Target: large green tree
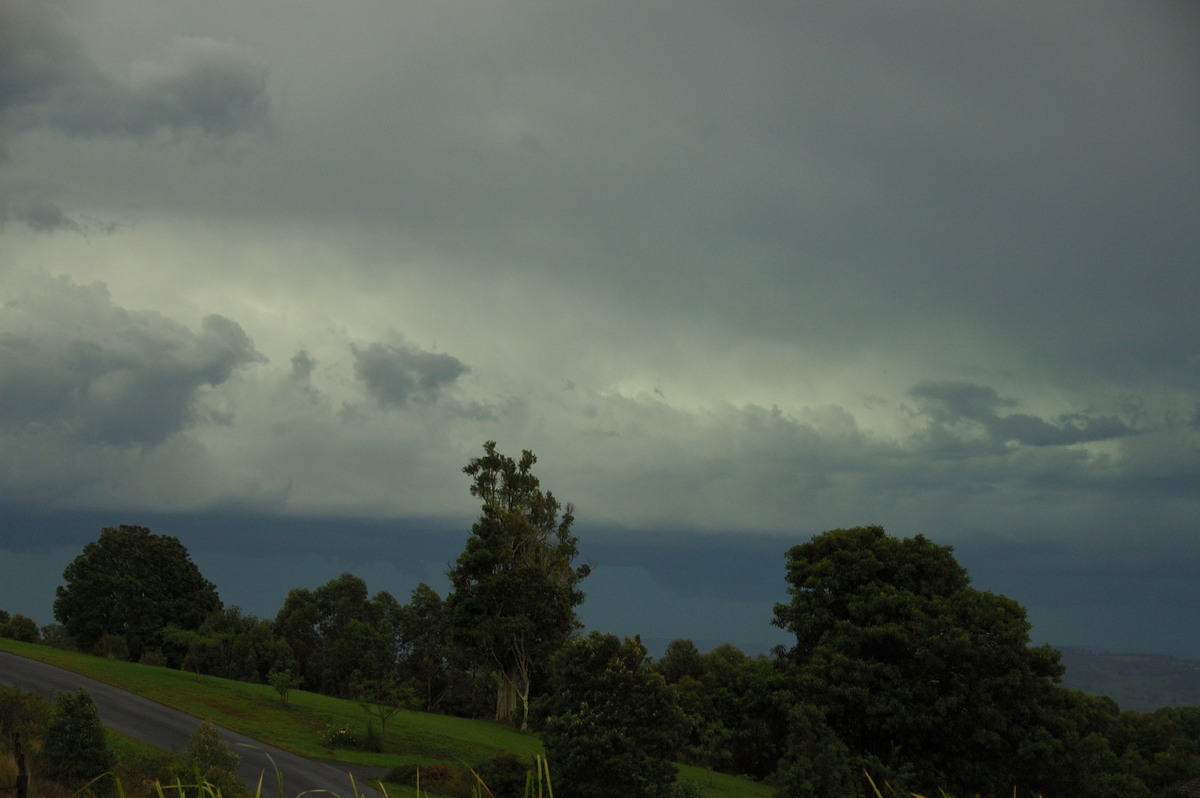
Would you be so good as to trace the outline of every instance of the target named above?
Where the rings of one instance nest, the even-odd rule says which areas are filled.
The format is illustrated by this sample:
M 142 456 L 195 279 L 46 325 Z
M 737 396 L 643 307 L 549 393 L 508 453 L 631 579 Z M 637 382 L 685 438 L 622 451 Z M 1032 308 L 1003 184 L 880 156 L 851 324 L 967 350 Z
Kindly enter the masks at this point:
M 574 566 L 578 539 L 570 533 L 574 519 L 572 505 L 562 506 L 550 491 L 542 491 L 537 477 L 531 472 L 537 458 L 526 449 L 518 462 L 498 452 L 494 440 L 484 444 L 484 457 L 472 458 L 462 471 L 472 477 L 471 494 L 482 500 L 482 514 L 473 527 L 464 550 L 449 573 L 452 589 L 446 603 L 456 641 L 482 665 L 495 671 L 497 688 L 496 720 L 509 723 L 516 722 L 518 699 L 521 703 L 520 726 L 527 726 L 531 686 L 535 672 L 579 626 L 574 610 L 584 598 L 578 584 L 590 572 L 587 565 Z
M 65 585 L 57 587 L 53 614 L 82 649 L 90 651 L 107 633 L 125 639 L 130 657 L 136 661 L 147 650 L 161 647 L 163 630 L 169 626 L 187 630 L 196 630 L 209 614 L 222 606 L 215 586 L 205 579 L 180 541 L 172 536 L 156 534 L 141 526 L 123 525 L 103 529 L 98 540 L 87 544 L 80 555 L 68 565 L 63 574 Z
M 923 536 L 897 540 L 879 526 L 832 530 L 787 551 L 790 603 L 775 606 L 775 624 L 795 634 L 796 642 L 787 654 L 800 671 L 798 705 L 807 705 L 846 746 L 856 768 L 864 766 L 898 786 L 922 792 L 943 789 L 959 794 L 1011 792 L 1014 786 L 1039 791 L 1037 767 L 1022 756 L 1043 720 L 1042 707 L 1052 695 L 1062 670 L 1056 650 L 1031 647 L 1025 611 L 1011 599 L 971 588 L 967 571 L 955 561 L 951 547 L 936 545 Z

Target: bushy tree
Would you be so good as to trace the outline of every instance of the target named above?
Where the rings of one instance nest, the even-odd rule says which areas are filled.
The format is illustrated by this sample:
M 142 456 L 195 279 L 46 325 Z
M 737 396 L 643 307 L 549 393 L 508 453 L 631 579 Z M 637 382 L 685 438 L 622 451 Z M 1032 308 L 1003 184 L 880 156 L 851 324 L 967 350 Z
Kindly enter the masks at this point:
M 497 685 L 496 720 L 508 723 L 517 721 L 517 701 L 521 701 L 520 726 L 527 726 L 532 685 L 536 669 L 547 660 L 579 626 L 574 609 L 584 598 L 577 584 L 590 572 L 587 565 L 574 566 L 578 540 L 570 533 L 574 519 L 572 505 L 562 506 L 550 491 L 543 491 L 532 469 L 537 457 L 525 449 L 519 462 L 497 452 L 495 440 L 484 444 L 485 456 L 471 459 L 463 471 L 472 478 L 471 494 L 482 500 L 482 513 L 449 575 L 453 589 L 446 602 L 455 640 L 478 664 L 495 672 Z
M 303 688 L 343 698 L 354 698 L 354 684 L 366 680 L 391 680 L 395 679 L 400 643 L 399 620 L 400 606 L 390 594 L 383 591 L 370 598 L 364 581 L 346 572 L 315 590 L 297 589 L 290 591 L 274 623 L 276 638 L 286 641 L 294 657 Z
M 40 642 L 40 631 L 35 621 L 21 614 L 15 614 L 11 616 L 4 612 L 0 611 L 0 637 L 16 640 L 21 642 L 36 643 Z
M 795 635 L 796 641 L 786 655 L 799 670 L 800 691 L 794 703 L 812 705 L 853 757 L 898 787 L 923 792 L 944 789 L 956 794 L 993 793 L 1042 789 L 1037 772 L 1022 766 L 1022 753 L 1043 721 L 1042 705 L 1049 699 L 1062 670 L 1056 650 L 1029 647 L 1029 626 L 1023 609 L 1011 599 L 971 588 L 967 572 L 954 559 L 951 547 L 935 545 L 923 536 L 897 540 L 876 526 L 831 530 L 787 551 L 790 603 L 775 606 L 775 623 Z
M 130 658 L 137 661 L 146 649 L 161 647 L 163 629 L 171 625 L 186 630 L 196 630 L 209 614 L 220 607 L 221 603 L 214 585 L 204 578 L 179 540 L 171 536 L 154 534 L 145 527 L 122 525 L 103 529 L 98 540 L 87 544 L 81 554 L 64 570 L 65 585 L 57 588 L 53 614 L 81 648 L 89 651 L 108 633 L 124 638 Z
M 55 698 L 53 711 L 46 727 L 40 756 L 42 766 L 50 777 L 78 791 L 91 782 L 91 791 L 97 795 L 109 796 L 113 793 L 114 780 L 110 777 L 98 778 L 113 771 L 115 757 L 108 743 L 105 730 L 90 694 L 84 688 L 76 691 L 59 693 Z
M 538 706 L 538 715 L 545 717 L 543 737 L 557 792 L 568 798 L 663 798 L 669 795 L 677 773 L 673 762 L 679 747 L 683 717 L 662 675 L 651 668 L 647 650 L 638 638 L 624 638 L 595 632 L 585 637 L 572 639 L 551 659 L 549 688 Z
M 197 728 L 189 740 L 182 757 L 190 771 L 183 776 L 185 782 L 190 778 L 198 778 L 198 784 L 207 784 L 220 790 L 221 795 L 233 798 L 250 794 L 247 786 L 238 774 L 240 758 L 221 738 L 217 727 L 205 720 Z M 205 791 L 197 790 L 195 794 L 199 796 L 205 795 Z

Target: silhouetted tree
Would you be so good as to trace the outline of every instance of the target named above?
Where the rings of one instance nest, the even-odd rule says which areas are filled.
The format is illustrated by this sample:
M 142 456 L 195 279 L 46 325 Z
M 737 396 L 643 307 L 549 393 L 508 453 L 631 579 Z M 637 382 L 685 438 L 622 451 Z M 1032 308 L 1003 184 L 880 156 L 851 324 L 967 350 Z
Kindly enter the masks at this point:
M 80 555 L 66 567 L 63 576 L 66 584 L 57 588 L 53 614 L 81 648 L 89 651 L 108 633 L 124 638 L 130 658 L 137 661 L 146 649 L 161 648 L 163 628 L 173 626 L 186 630 L 196 630 L 208 615 L 221 606 L 216 587 L 204 578 L 179 540 L 170 536 L 153 534 L 148 528 L 122 525 L 103 529 L 98 540 L 87 544 Z
M 487 441 L 482 458 L 472 458 L 463 470 L 472 478 L 471 494 L 483 500 L 482 513 L 454 567 L 449 572 L 453 589 L 446 602 L 455 641 L 481 665 L 494 670 L 497 676 L 496 720 L 508 723 L 516 722 L 518 699 L 521 703 L 520 726 L 527 726 L 531 687 L 536 667 L 546 661 L 579 626 L 574 609 L 584 598 L 577 584 L 590 572 L 588 565 L 574 566 L 578 540 L 570 533 L 574 518 L 571 504 L 563 508 L 550 491 L 541 491 L 539 480 L 531 471 L 537 457 L 525 449 L 519 462 L 497 452 L 495 441 Z

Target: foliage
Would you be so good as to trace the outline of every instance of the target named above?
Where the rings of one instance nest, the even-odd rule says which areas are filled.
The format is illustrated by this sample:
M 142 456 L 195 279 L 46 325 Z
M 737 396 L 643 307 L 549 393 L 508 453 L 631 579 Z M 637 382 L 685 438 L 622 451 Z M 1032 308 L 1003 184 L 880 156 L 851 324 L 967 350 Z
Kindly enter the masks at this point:
M 546 717 L 544 737 L 548 759 L 554 762 L 561 795 L 571 798 L 604 798 L 611 795 L 644 798 L 666 796 L 676 776 L 673 761 L 678 750 L 682 716 L 663 677 L 651 668 L 645 647 L 638 638 L 619 639 L 612 635 L 596 633 L 569 641 L 551 661 L 549 690 L 537 709 Z
M 57 588 L 53 614 L 82 649 L 91 650 L 106 633 L 123 637 L 130 657 L 136 661 L 146 649 L 161 647 L 162 630 L 169 625 L 188 630 L 198 628 L 208 614 L 221 606 L 214 586 L 203 577 L 177 538 L 153 533 L 145 527 L 123 525 L 103 529 L 98 540 L 87 544 L 80 555 L 68 565 L 63 574 L 65 585 Z
M 120 661 L 128 661 L 130 657 L 128 644 L 125 637 L 112 633 L 105 633 L 91 650 L 93 654 L 113 660 Z
M 783 752 L 788 728 L 788 714 L 794 670 L 790 663 L 762 656 L 751 658 L 734 646 L 725 643 L 702 655 L 690 640 L 676 640 L 668 646 L 663 658 L 654 664 L 655 669 L 666 677 L 684 714 L 682 761 L 736 774 L 745 774 L 761 779 L 772 775 Z
M 6 612 L 0 611 L 0 637 L 31 643 L 40 643 L 40 634 L 39 629 L 35 621 L 21 614 L 10 615 Z
M 315 590 L 295 589 L 289 592 L 274 624 L 276 636 L 285 642 L 295 659 L 303 688 L 343 698 L 353 698 L 353 684 L 364 679 L 386 679 L 394 676 L 399 653 L 398 602 L 386 591 L 369 598 L 365 581 L 351 574 L 345 573 Z
M 519 462 L 497 452 L 495 440 L 484 444 L 484 457 L 472 458 L 462 471 L 472 477 L 471 494 L 482 500 L 482 513 L 449 575 L 453 589 L 446 602 L 455 639 L 476 663 L 497 673 L 496 720 L 503 722 L 516 722 L 516 700 L 521 700 L 520 726 L 527 726 L 534 670 L 547 661 L 579 625 L 574 610 L 584 597 L 577 584 L 589 573 L 588 565 L 574 566 L 578 540 L 570 533 L 574 519 L 572 505 L 562 506 L 550 491 L 542 492 L 538 478 L 531 471 L 537 457 L 525 449 Z
M 415 702 L 411 690 L 401 685 L 394 678 L 358 680 L 355 685 L 356 699 L 365 712 L 379 719 L 381 734 L 386 737 L 387 721 L 401 709 L 411 707 Z
M 40 737 L 51 716 L 52 706 L 38 695 L 0 684 L 0 745 L 10 739 L 13 733 L 18 733 L 27 740 Z
M 246 681 L 264 682 L 270 670 L 280 665 L 280 660 L 286 658 L 276 640 L 270 622 L 243 613 L 239 607 L 232 607 L 218 608 L 208 614 L 198 628 L 193 630 L 169 627 L 164 632 L 164 639 L 174 662 L 196 673 Z
M 160 667 L 165 667 L 169 664 L 167 659 L 160 649 L 146 649 L 138 660 L 139 664 Z
M 796 635 L 796 643 L 786 655 L 800 669 L 794 705 L 812 704 L 855 761 L 882 768 L 899 790 L 999 793 L 1016 786 L 1038 792 L 1042 773 L 1021 756 L 1042 719 L 1042 708 L 1062 670 L 1054 650 L 1029 647 L 1029 626 L 1022 608 L 1010 599 L 970 588 L 968 574 L 954 559 L 950 547 L 937 546 L 922 536 L 901 540 L 887 536 L 879 526 L 832 530 L 788 551 L 787 574 L 791 603 L 776 606 L 775 623 Z
M 421 695 L 421 703 L 426 711 L 435 711 L 450 688 L 450 662 L 452 654 L 448 643 L 450 622 L 444 602 L 436 592 L 422 581 L 412 592 L 409 604 L 399 610 L 399 633 L 402 640 L 401 666 L 406 679 L 412 682 Z
M 50 776 L 75 789 L 79 789 L 101 776 L 112 771 L 115 760 L 94 702 L 86 690 L 82 688 L 76 691 L 59 693 L 55 698 L 54 709 L 46 726 L 40 756 L 41 765 Z M 101 779 L 91 785 L 91 790 L 99 795 L 110 795 L 112 783 L 111 779 Z
M 358 733 L 348 724 L 332 724 L 322 730 L 321 743 L 329 749 L 362 749 L 362 740 Z
M 526 758 L 510 753 L 503 753 L 487 759 L 474 768 L 476 773 L 496 798 L 523 798 L 527 777 L 533 767 L 533 763 Z
M 288 706 L 288 694 L 299 686 L 299 682 L 295 677 L 290 669 L 284 669 L 282 670 L 271 670 L 268 674 L 268 682 L 271 686 L 279 695 L 281 702 L 284 706 Z
M 184 761 L 198 783 L 207 783 L 221 790 L 222 794 L 228 798 L 249 793 L 238 774 L 240 756 L 229 748 L 221 738 L 217 729 L 210 722 L 206 721 L 201 723 L 193 734 L 183 754 Z

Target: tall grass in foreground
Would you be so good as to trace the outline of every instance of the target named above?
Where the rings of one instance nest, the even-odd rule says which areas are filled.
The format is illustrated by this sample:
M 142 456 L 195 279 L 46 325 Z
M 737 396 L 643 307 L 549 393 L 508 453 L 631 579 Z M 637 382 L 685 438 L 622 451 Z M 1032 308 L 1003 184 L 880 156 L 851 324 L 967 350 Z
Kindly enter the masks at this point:
M 199 777 L 195 783 L 184 783 L 178 777 L 174 783 L 164 784 L 155 782 L 155 791 L 157 798 L 224 798 L 221 788 Z M 548 764 L 543 756 L 535 757 L 534 768 L 527 772 L 523 798 L 554 798 Z M 326 793 L 338 798 L 369 798 L 361 790 L 352 774 L 348 774 L 350 791 L 346 797 L 323 789 L 306 790 L 297 794 L 294 798 L 300 798 L 311 793 Z M 109 778 L 114 779 L 117 798 L 127 798 L 121 780 L 111 773 L 106 773 L 89 782 L 75 795 L 88 795 L 91 787 Z M 471 787 L 471 798 L 496 798 L 477 772 L 471 769 L 475 782 Z M 277 787 L 277 798 L 286 798 L 283 786 L 283 775 L 269 755 L 264 751 L 275 772 Z M 430 798 L 431 793 L 422 791 L 420 781 L 420 770 L 416 772 L 415 798 Z M 265 771 L 252 794 L 253 798 L 263 798 Z M 385 798 L 390 798 L 385 785 L 381 781 L 377 785 Z M 250 749 L 256 746 L 244 745 Z
M 876 798 L 884 798 L 883 794 L 880 789 L 876 784 L 870 773 L 864 770 L 864 775 L 869 783 Z M 895 795 L 895 791 L 890 785 L 885 782 L 884 786 L 890 794 Z M 939 790 L 940 798 L 953 798 L 943 790 Z M 909 793 L 914 798 L 925 798 L 927 797 L 917 793 Z M 1017 789 L 1014 785 L 1013 790 L 1013 798 L 1017 798 Z M 1038 798 L 1042 798 L 1039 794 Z

